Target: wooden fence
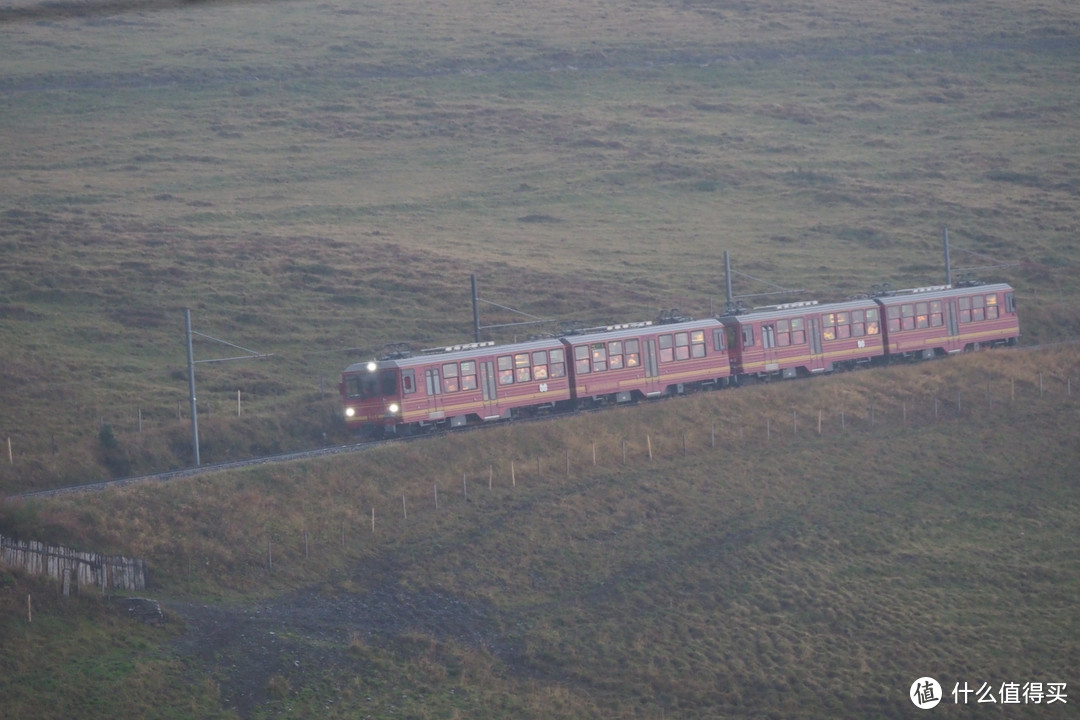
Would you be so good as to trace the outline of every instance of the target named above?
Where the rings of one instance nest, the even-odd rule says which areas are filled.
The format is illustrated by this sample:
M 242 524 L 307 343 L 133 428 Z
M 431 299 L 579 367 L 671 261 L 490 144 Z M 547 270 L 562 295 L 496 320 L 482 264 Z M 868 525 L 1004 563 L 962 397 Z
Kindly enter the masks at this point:
M 104 595 L 111 589 L 126 590 L 142 590 L 146 588 L 147 568 L 144 560 L 115 555 L 106 555 L 32 541 L 22 541 L 0 536 L 0 564 L 21 569 L 32 574 L 47 575 L 62 582 L 64 594 L 69 594 L 72 588 L 99 588 Z

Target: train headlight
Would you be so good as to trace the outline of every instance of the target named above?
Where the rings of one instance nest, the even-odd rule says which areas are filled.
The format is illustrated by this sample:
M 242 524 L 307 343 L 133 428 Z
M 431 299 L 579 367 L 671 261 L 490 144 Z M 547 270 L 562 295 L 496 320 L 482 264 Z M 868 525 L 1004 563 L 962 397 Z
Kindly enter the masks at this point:
M 392 403 L 387 406 L 388 413 L 396 415 L 399 412 L 400 408 L 397 403 Z
M 345 415 L 347 418 L 351 418 L 355 416 L 356 412 L 355 408 L 351 407 L 347 407 L 345 410 Z
M 366 365 L 366 369 L 370 372 L 375 372 L 377 368 L 377 363 L 374 361 L 368 361 L 370 362 Z

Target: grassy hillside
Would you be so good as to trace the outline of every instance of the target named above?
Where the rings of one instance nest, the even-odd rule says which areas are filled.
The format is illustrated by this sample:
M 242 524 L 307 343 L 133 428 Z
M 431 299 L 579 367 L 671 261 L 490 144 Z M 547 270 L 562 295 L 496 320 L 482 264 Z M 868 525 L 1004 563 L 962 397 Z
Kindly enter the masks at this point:
M 1073 351 L 991 354 L 924 365 L 703 395 L 577 418 L 447 437 L 340 458 L 4 508 L 7 528 L 148 558 L 157 596 L 172 613 L 170 629 L 123 640 L 119 622 L 83 602 L 51 600 L 26 624 L 24 596 L 57 593 L 16 576 L 3 587 L 4 694 L 28 710 L 39 707 L 22 685 L 40 688 L 45 674 L 74 691 L 102 682 L 117 689 L 87 716 L 134 717 L 159 684 L 186 688 L 161 699 L 160 713 L 213 715 L 219 703 L 244 717 L 800 717 L 908 717 L 907 687 L 919 676 L 932 675 L 950 692 L 955 683 L 1073 682 L 1080 657 L 1073 633 L 1080 561 L 1075 549 L 1078 394 L 1063 382 L 1080 371 Z M 1017 717 L 1052 717 L 1053 707 L 1020 706 Z M 76 621 L 80 651 L 60 651 Z M 117 658 L 100 670 L 87 669 L 87 655 Z M 938 712 L 961 716 L 950 695 Z
M 729 250 L 738 272 L 734 289 L 751 303 L 843 297 L 889 281 L 895 288 L 942 282 L 941 229 L 948 226 L 956 268 L 1017 287 L 1025 345 L 1077 338 L 1080 12 L 1074 2 L 35 2 L 14 0 L 0 9 L 0 495 L 190 465 L 184 308 L 192 310 L 199 360 L 237 354 L 203 334 L 273 356 L 196 366 L 203 463 L 346 440 L 334 394 L 342 367 L 400 339 L 424 347 L 471 337 L 469 274 L 477 274 L 482 299 L 552 320 L 551 326 L 490 331 L 502 340 L 580 319 L 591 324 L 655 317 L 664 308 L 703 317 L 723 302 L 722 251 Z M 908 717 L 910 683 L 924 674 L 941 680 L 947 699 L 936 712 L 957 717 L 954 683 L 1076 682 L 1078 354 L 1071 344 L 725 392 L 336 458 L 36 503 L 0 504 L 0 532 L 146 558 L 171 623 L 163 631 L 135 625 L 114 604 L 57 597 L 56 586 L 0 570 L 0 706 L 4 717 L 485 717 L 485 718 Z M 1057 717 L 1069 706 L 1013 708 L 1017 716 Z M 483 304 L 486 325 L 521 317 Z
M 950 227 L 956 265 L 1018 286 L 1028 341 L 1076 337 L 1076 197 L 1080 179 L 1074 160 L 1078 12 L 1070 3 L 935 3 L 920 9 L 840 1 L 801 6 L 682 3 L 529 5 L 331 2 L 174 5 L 48 6 L 20 2 L 0 20 L 6 61 L 1 74 L 0 245 L 0 434 L 11 437 L 16 464 L 0 467 L 0 485 L 10 492 L 189 464 L 182 309 L 192 308 L 196 331 L 274 356 L 265 361 L 200 365 L 197 372 L 207 440 L 204 462 L 340 440 L 329 402 L 343 366 L 399 339 L 425 346 L 471 337 L 468 275 L 477 274 L 483 298 L 546 318 L 599 322 L 648 318 L 671 306 L 699 316 L 722 304 L 722 250 L 733 252 L 740 295 L 793 288 L 797 297 L 839 298 L 884 281 L 900 287 L 942 282 L 941 227 Z M 198 359 L 228 357 L 233 349 L 198 338 Z M 485 325 L 521 319 L 484 304 Z M 100 444 L 104 424 L 120 443 L 109 458 Z

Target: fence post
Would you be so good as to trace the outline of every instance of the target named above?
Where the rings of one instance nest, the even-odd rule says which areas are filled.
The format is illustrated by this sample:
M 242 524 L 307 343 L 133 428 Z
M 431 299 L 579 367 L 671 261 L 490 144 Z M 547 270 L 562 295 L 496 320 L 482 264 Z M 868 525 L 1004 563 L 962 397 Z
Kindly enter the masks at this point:
M 272 564 L 273 566 L 272 557 L 272 539 L 268 537 L 268 541 L 267 545 L 268 549 L 268 570 L 272 571 Z
M 653 455 L 651 443 L 651 436 L 647 434 L 647 440 L 648 456 L 651 461 L 653 459 Z
M 12 444 L 10 436 L 7 439 L 7 444 L 9 459 L 9 464 L 13 465 L 13 457 Z

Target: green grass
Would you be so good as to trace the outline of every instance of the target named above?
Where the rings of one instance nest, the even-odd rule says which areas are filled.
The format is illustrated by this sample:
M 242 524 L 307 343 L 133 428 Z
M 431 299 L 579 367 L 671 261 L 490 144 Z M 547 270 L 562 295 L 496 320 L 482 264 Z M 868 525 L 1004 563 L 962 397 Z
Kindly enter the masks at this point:
M 346 440 L 334 395 L 341 368 L 399 339 L 426 347 L 471 337 L 468 275 L 476 273 L 483 298 L 545 317 L 598 323 L 650 318 L 670 306 L 699 317 L 722 304 L 722 251 L 733 252 L 736 294 L 805 287 L 798 297 L 839 298 L 884 281 L 900 287 L 941 282 L 941 227 L 949 227 L 956 267 L 1007 264 L 981 273 L 1017 287 L 1025 344 L 1058 342 L 1080 334 L 1076 207 L 1077 10 L 1060 2 L 903 5 L 888 2 L 575 4 L 300 2 L 169 5 L 89 17 L 20 0 L 23 16 L 0 14 L 5 59 L 0 95 L 0 495 L 191 464 L 182 310 L 192 308 L 195 330 L 273 355 L 273 359 L 197 366 L 203 463 Z M 485 611 L 484 638 L 505 638 L 510 650 L 420 629 L 383 638 L 342 630 L 333 641 L 295 634 L 306 664 L 254 668 L 255 715 L 448 717 L 901 716 L 910 680 L 1067 681 L 1077 662 L 1068 601 L 1077 594 L 1070 483 L 1075 414 L 1062 389 L 1078 368 L 1071 351 L 1013 354 L 712 395 L 549 425 L 442 439 L 425 446 L 34 505 L 5 504 L 0 526 L 37 538 L 150 558 L 160 593 L 191 600 L 275 601 L 298 586 L 356 599 L 390 586 L 423 598 L 434 591 Z M 72 696 L 99 692 L 104 716 L 145 716 L 145 698 L 163 694 L 161 715 L 212 716 L 238 684 L 222 667 L 181 663 L 155 635 L 126 645 L 94 604 L 46 604 L 34 637 L 16 622 L 24 594 L 44 588 L 21 576 L 4 586 L 4 647 L 22 680 L 85 691 L 47 696 L 58 717 L 85 713 Z M 32 695 L 4 685 L 23 716 L 42 716 Z M 948 416 L 958 394 L 984 428 Z M 1056 405 L 1031 406 L 1041 371 Z M 197 359 L 220 357 L 232 349 L 197 339 Z M 77 647 L 63 648 L 62 622 L 74 623 Z M 447 503 L 436 516 L 429 507 L 436 482 Z M 486 324 L 517 319 L 485 305 Z M 723 450 L 704 451 L 714 421 Z M 869 406 L 889 435 L 868 432 Z M 317 552 L 305 557 L 298 540 L 305 529 Z M 266 540 L 274 543 L 275 573 L 266 571 Z M 472 504 L 460 498 L 461 473 L 467 473 Z M 495 332 L 503 341 L 534 329 Z M 319 652 L 336 659 L 316 672 Z M 645 465 L 647 434 L 657 459 Z M 520 484 L 507 487 L 511 459 Z
M 239 634 L 256 637 L 273 628 L 286 644 L 280 667 L 254 661 L 242 644 L 223 643 L 210 663 L 187 657 L 188 667 L 233 698 L 239 686 L 264 689 L 264 716 L 385 716 L 592 717 L 647 716 L 904 717 L 907 686 L 927 673 L 951 688 L 954 682 L 1068 681 L 1078 652 L 1069 634 L 1078 567 L 1070 538 L 1077 533 L 1072 485 L 1078 398 L 1064 391 L 1079 369 L 1073 350 L 1031 353 L 995 353 L 817 380 L 738 389 L 536 425 L 508 427 L 353 455 L 5 508 L 7 529 L 148 558 L 158 598 L 233 607 Z

